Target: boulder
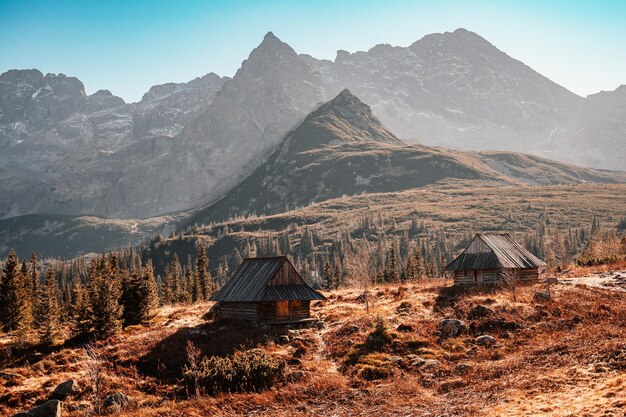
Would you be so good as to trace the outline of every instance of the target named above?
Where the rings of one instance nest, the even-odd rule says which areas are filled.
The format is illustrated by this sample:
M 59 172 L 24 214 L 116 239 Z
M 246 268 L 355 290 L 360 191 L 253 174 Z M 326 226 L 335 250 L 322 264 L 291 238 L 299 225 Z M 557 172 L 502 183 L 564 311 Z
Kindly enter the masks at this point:
M 479 304 L 472 308 L 472 309 L 469 314 L 470 319 L 480 319 L 491 315 L 495 312 L 492 309 L 486 306 Z
M 290 340 L 289 336 L 285 335 L 281 335 L 277 337 L 276 342 L 276 343 L 281 344 L 287 344 L 291 341 Z
M 552 298 L 550 293 L 546 291 L 538 291 L 536 292 L 535 292 L 533 297 L 535 301 L 540 302 L 544 302 L 552 300 L 550 299 Z
M 413 366 L 419 367 L 421 369 L 426 370 L 430 370 L 439 368 L 441 366 L 441 362 L 439 360 L 435 359 L 423 358 L 419 357 L 414 360 L 411 364 Z
M 403 360 L 403 358 L 399 356 L 395 355 L 391 355 L 387 357 L 387 360 L 392 363 L 397 364 L 401 363 Z
M 442 319 L 439 324 L 439 329 L 441 337 L 446 338 L 455 337 L 463 333 L 467 330 L 467 325 L 463 321 L 456 319 Z
M 475 342 L 483 346 L 493 346 L 496 342 L 496 341 L 495 337 L 488 335 L 480 335 L 482 336 L 478 336 L 475 340 Z
M 131 401 L 129 397 L 122 393 L 118 392 L 116 393 L 110 394 L 105 397 L 103 401 L 103 408 L 108 408 L 114 406 L 121 409 L 127 407 Z
M 559 283 L 559 280 L 555 277 L 549 277 L 544 281 L 548 284 L 554 285 Z
M 62 417 L 62 406 L 60 400 L 51 400 L 44 403 L 25 412 L 17 413 L 14 417 Z
M 71 395 L 77 393 L 79 389 L 77 381 L 73 379 L 70 379 L 60 384 L 55 388 L 50 397 L 51 400 L 60 400 L 62 401 L 67 399 Z

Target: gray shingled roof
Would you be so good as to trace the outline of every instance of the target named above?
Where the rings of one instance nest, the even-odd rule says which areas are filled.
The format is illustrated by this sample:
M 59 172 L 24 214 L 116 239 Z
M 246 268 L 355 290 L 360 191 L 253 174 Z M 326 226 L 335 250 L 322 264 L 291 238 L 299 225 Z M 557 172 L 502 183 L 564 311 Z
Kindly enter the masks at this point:
M 211 297 L 211 301 L 245 302 L 277 301 L 286 300 L 323 300 L 326 298 L 310 287 L 300 278 L 301 284 L 295 285 L 289 285 L 267 286 L 269 282 L 283 264 L 290 261 L 285 257 L 255 258 L 245 259 L 229 281 Z
M 546 266 L 545 262 L 535 256 L 516 242 L 507 234 L 477 234 L 473 239 L 480 239 L 493 250 L 488 253 L 469 253 L 463 252 L 446 267 L 446 270 L 452 271 L 459 270 L 499 269 L 503 268 L 510 269 L 529 269 L 544 267 Z

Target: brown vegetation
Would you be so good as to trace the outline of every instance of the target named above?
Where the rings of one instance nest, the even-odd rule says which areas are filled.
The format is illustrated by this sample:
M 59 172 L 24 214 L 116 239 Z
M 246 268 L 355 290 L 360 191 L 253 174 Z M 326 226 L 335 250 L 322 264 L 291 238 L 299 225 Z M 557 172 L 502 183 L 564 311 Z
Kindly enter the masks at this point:
M 257 414 L 288 415 L 436 415 L 461 416 L 622 415 L 626 407 L 622 394 L 626 386 L 626 303 L 623 292 L 573 285 L 540 283 L 517 288 L 515 300 L 509 291 L 455 293 L 445 290 L 450 282 L 426 281 L 370 287 L 369 314 L 362 288 L 346 289 L 327 294 L 329 300 L 313 304 L 313 312 L 324 325 L 298 329 L 260 329 L 242 325 L 228 326 L 206 320 L 202 317 L 211 304 L 162 308 L 154 323 L 148 327 L 132 326 L 89 349 L 65 346 L 44 355 L 31 351 L 27 361 L 11 348 L 11 333 L 0 339 L 3 354 L 0 364 L 0 415 L 9 415 L 45 399 L 56 384 L 72 376 L 85 388 L 80 398 L 66 402 L 65 408 L 68 416 L 88 415 L 96 398 L 118 391 L 129 395 L 135 402 L 116 416 L 238 415 Z M 182 368 L 187 364 L 189 340 L 198 348 L 197 357 L 209 356 L 230 357 L 253 351 L 285 363 L 284 374 L 274 387 L 255 393 L 225 393 L 195 397 L 182 378 Z M 452 338 L 440 333 L 439 322 L 446 317 L 465 321 L 468 330 Z M 477 344 L 476 337 L 485 334 L 495 337 L 495 346 Z M 538 302 L 535 292 L 546 292 L 550 298 Z M 575 267 L 578 273 L 587 274 L 591 270 Z

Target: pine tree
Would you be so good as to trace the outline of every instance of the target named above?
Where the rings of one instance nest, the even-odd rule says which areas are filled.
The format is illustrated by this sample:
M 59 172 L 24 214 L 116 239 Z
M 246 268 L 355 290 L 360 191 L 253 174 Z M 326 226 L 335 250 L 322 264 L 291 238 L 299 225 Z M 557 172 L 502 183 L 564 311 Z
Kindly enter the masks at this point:
M 395 248 L 392 246 L 390 250 L 389 259 L 387 270 L 387 282 L 399 282 L 400 278 L 397 266 L 397 258 Z
M 323 269 L 323 285 L 325 289 L 333 289 L 334 287 L 334 276 L 332 267 L 330 263 L 326 262 Z
M 195 284 L 194 276 L 190 261 L 185 268 L 183 280 L 183 290 L 181 293 L 181 297 L 179 302 L 183 303 L 188 304 L 193 302 L 194 292 L 194 282 Z
M 32 326 L 33 319 L 32 308 L 32 302 L 29 289 L 26 284 L 26 279 L 20 269 L 20 264 L 16 253 L 13 249 L 9 254 L 3 268 L 3 276 L 0 282 L 0 323 L 4 331 L 9 331 L 13 330 L 26 331 Z
M 140 305 L 141 315 L 140 313 L 141 322 L 146 323 L 153 319 L 158 309 L 158 304 L 159 304 L 157 288 L 153 270 L 152 263 L 150 261 L 143 269 L 141 277 L 141 296 L 142 294 Z
M 239 250 L 236 248 L 234 248 L 233 253 L 230 260 L 230 267 L 231 271 L 235 271 L 241 264 L 243 261 L 242 257 Z
M 110 336 L 122 328 L 122 322 L 123 308 L 120 304 L 121 290 L 121 284 L 118 277 L 114 275 L 111 266 L 110 260 L 103 256 L 100 261 L 95 274 L 91 279 L 92 285 L 90 294 L 92 309 L 92 320 L 94 329 L 97 335 L 104 338 Z
M 208 266 L 208 259 L 206 255 L 206 251 L 204 245 L 200 245 L 199 252 L 196 261 L 196 271 L 195 271 L 197 283 L 200 285 L 200 291 L 198 291 L 198 297 L 199 301 L 206 301 L 211 297 L 214 290 L 213 282 L 211 277 L 207 270 Z
M 148 262 L 141 272 L 133 271 L 128 281 L 127 288 L 124 289 L 124 325 L 146 324 L 152 320 L 158 311 L 158 293 L 156 283 L 153 272 L 152 264 Z
M 72 291 L 72 300 L 69 309 L 69 319 L 72 331 L 76 334 L 85 334 L 91 330 L 91 323 L 92 311 L 89 294 L 88 290 L 80 282 L 76 282 Z
M 39 332 L 40 341 L 44 344 L 48 345 L 53 344 L 58 339 L 61 334 L 61 313 L 59 303 L 59 290 L 55 271 L 49 269 L 43 284 L 38 294 L 37 309 L 37 321 Z
M 406 266 L 405 267 L 403 276 L 403 280 L 406 280 L 411 281 L 416 279 L 417 275 L 415 265 L 415 258 L 411 255 L 410 254 L 407 258 Z
M 179 289 L 180 277 L 180 264 L 178 256 L 175 252 L 171 261 L 166 267 L 164 273 L 165 275 L 161 295 L 161 301 L 163 305 L 176 303 L 179 295 L 180 287 Z
M 420 278 L 424 276 L 425 274 L 425 267 L 420 248 L 416 247 L 413 254 L 414 261 L 415 267 L 415 272 L 416 278 Z
M 38 263 L 37 256 L 35 252 L 33 252 L 30 259 L 30 270 L 29 279 L 31 288 L 30 291 L 34 300 L 38 292 L 39 282 L 39 278 Z

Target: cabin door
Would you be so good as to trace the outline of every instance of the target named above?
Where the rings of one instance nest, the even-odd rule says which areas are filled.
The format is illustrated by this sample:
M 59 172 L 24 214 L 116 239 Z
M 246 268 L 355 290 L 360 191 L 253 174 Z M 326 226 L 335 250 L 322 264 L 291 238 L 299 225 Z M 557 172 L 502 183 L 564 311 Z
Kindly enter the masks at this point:
M 474 270 L 474 281 L 477 282 L 483 282 L 483 271 L 481 270 Z
M 275 306 L 276 309 L 275 312 L 277 318 L 288 318 L 289 316 L 289 302 L 287 301 L 276 301 Z

